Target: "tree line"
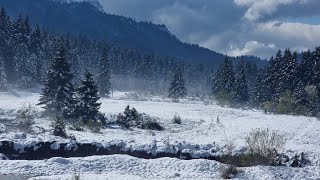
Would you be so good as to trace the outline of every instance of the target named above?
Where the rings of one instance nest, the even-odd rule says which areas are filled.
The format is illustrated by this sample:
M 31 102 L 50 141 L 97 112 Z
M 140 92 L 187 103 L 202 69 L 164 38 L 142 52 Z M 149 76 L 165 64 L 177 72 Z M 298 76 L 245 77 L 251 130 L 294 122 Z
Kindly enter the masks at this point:
M 299 60 L 297 51 L 292 53 L 288 48 L 283 53 L 279 50 L 274 57 L 269 58 L 268 65 L 263 68 L 259 69 L 259 71 L 249 76 L 246 72 L 246 68 L 243 62 L 239 63 L 235 69 L 232 63 L 227 57 L 214 76 L 213 81 L 213 86 L 212 91 L 219 102 L 230 104 L 237 106 L 244 106 L 261 107 L 266 111 L 287 114 L 286 113 L 318 116 L 319 108 L 319 102 L 320 98 L 319 94 L 320 86 L 320 47 L 318 47 L 313 51 L 307 50 L 309 51 L 302 52 L 302 58 Z M 254 75 L 253 81 L 252 79 L 252 75 Z
M 66 57 L 71 66 L 71 71 L 75 76 L 72 81 L 79 82 L 86 69 L 102 78 L 106 72 L 102 72 L 101 69 L 106 69 L 105 66 L 109 66 L 110 75 L 114 81 L 113 86 L 119 90 L 144 90 L 157 93 L 167 93 L 171 79 L 174 74 L 177 67 L 184 66 L 185 79 L 190 93 L 203 93 L 210 85 L 210 80 L 214 67 L 202 64 L 192 64 L 184 63 L 181 58 L 159 56 L 153 53 L 139 51 L 135 49 L 125 48 L 121 48 L 107 42 L 98 40 L 93 40 L 82 34 L 74 35 L 68 33 L 60 34 L 52 32 L 38 25 L 32 26 L 29 17 L 21 15 L 14 19 L 8 16 L 4 8 L 0 9 L 0 88 L 4 88 L 5 85 L 12 85 L 19 88 L 31 88 L 38 84 L 43 85 L 47 72 L 50 68 L 51 61 L 56 52 L 59 44 L 64 44 L 66 51 Z M 104 80 L 94 77 L 101 87 Z M 102 53 L 104 53 L 104 61 L 100 58 Z

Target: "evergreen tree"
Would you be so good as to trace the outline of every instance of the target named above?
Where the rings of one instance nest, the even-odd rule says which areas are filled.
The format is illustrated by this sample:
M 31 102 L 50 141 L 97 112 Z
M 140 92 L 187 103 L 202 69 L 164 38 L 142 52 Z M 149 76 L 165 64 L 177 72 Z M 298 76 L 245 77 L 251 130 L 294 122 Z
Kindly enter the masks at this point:
M 4 61 L 2 56 L 1 55 L 0 53 L 0 90 L 3 89 L 5 89 L 7 85 L 7 78 L 4 68 Z
M 271 57 L 268 66 L 266 70 L 266 76 L 264 80 L 264 82 L 266 90 L 266 100 L 270 101 L 278 99 L 280 96 L 282 89 L 279 88 L 279 80 L 281 76 L 281 65 L 282 55 L 280 50 L 279 50 L 276 55 L 276 58 Z
M 235 78 L 235 81 L 233 91 L 233 100 L 237 103 L 244 103 L 248 102 L 249 98 L 248 90 L 247 81 L 246 77 L 245 72 L 244 62 L 242 61 L 239 65 L 239 70 Z
M 107 49 L 103 49 L 102 56 L 101 54 L 100 66 L 100 70 L 98 75 L 97 76 L 97 82 L 99 86 L 99 95 L 102 97 L 106 97 L 110 95 L 111 85 L 110 67 L 110 63 L 108 59 Z
M 296 85 L 297 77 L 297 56 L 295 52 L 293 55 L 292 55 L 290 50 L 288 49 L 284 51 L 283 62 L 281 65 L 281 74 L 279 80 L 279 93 L 281 94 L 287 91 L 288 90 L 292 92 L 294 89 Z
M 318 89 L 319 93 L 320 91 L 320 47 L 317 47 L 313 53 L 313 64 L 314 62 L 313 69 L 313 75 L 314 75 L 311 81 L 312 81 L 312 85 L 315 85 Z
M 70 71 L 70 66 L 66 59 L 66 52 L 64 46 L 60 47 L 52 61 L 51 68 L 47 75 L 47 78 L 45 82 L 45 86 L 43 90 L 42 96 L 40 98 L 40 103 L 37 105 L 46 105 L 44 107 L 47 111 L 56 113 L 65 117 L 69 117 L 73 109 L 74 101 L 74 88 L 72 82 L 73 75 Z
M 306 90 L 306 88 L 301 81 L 297 86 L 294 91 L 294 98 L 295 102 L 294 102 L 296 109 L 297 113 L 302 113 L 306 115 L 306 114 L 311 108 L 311 103 L 310 98 Z
M 264 74 L 263 72 L 259 72 L 256 78 L 256 82 L 254 87 L 253 88 L 252 96 L 251 98 L 251 102 L 255 105 L 261 105 L 265 100 L 266 102 L 266 96 L 265 89 L 266 91 L 265 85 L 263 80 L 264 78 Z
M 233 65 L 231 60 L 226 56 L 225 60 L 222 66 L 221 77 L 221 82 L 223 83 L 222 88 L 223 91 L 229 94 L 231 93 L 234 87 L 235 77 L 233 69 Z
M 312 54 L 310 50 L 307 51 L 302 53 L 302 61 L 299 67 L 298 68 L 298 81 L 302 83 L 305 86 L 310 85 L 314 76 L 313 68 L 315 63 L 313 61 Z
M 221 93 L 225 94 L 230 95 L 234 87 L 234 83 L 235 79 L 233 68 L 232 61 L 226 56 L 224 63 L 220 66 L 213 80 L 214 81 L 213 84 L 214 84 L 212 89 L 214 94 L 217 95 L 218 95 Z
M 178 67 L 176 73 L 175 73 L 169 89 L 169 98 L 171 98 L 175 101 L 179 101 L 180 98 L 185 98 L 187 94 L 185 85 L 185 81 L 183 76 L 183 72 L 181 67 Z
M 68 136 L 67 135 L 65 128 L 65 124 L 62 118 L 57 116 L 55 121 L 53 125 L 54 129 L 53 132 L 54 136 L 59 136 L 64 138 Z
M 81 118 L 86 122 L 90 121 L 91 120 L 96 120 L 98 115 L 101 103 L 97 103 L 100 98 L 99 96 L 98 98 L 98 87 L 93 79 L 93 74 L 92 74 L 86 70 L 84 80 L 81 81 L 81 85 L 76 89 L 78 100 L 77 106 L 77 110 L 75 115 Z
M 221 65 L 220 67 L 215 74 L 213 78 L 213 84 L 212 91 L 213 95 L 217 96 L 222 89 L 223 83 L 222 85 L 221 79 L 222 81 L 221 74 Z

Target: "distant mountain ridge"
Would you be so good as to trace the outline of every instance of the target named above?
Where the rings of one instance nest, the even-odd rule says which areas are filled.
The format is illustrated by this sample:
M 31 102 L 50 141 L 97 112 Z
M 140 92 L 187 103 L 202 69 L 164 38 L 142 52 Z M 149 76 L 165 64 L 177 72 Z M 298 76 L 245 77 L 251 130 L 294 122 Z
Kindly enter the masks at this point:
M 28 14 L 33 21 L 31 23 L 36 23 L 58 32 L 80 34 L 86 34 L 88 37 L 101 40 L 106 40 L 120 47 L 133 48 L 137 49 L 143 52 L 153 52 L 157 55 L 178 57 L 189 63 L 209 63 L 215 65 L 219 65 L 225 59 L 224 55 L 199 46 L 185 43 L 182 42 L 167 29 L 165 25 L 158 25 L 147 22 L 138 22 L 131 18 L 108 14 L 98 9 L 99 5 L 92 5 L 99 2 L 95 0 L 75 0 L 80 2 L 69 2 L 73 0 L 0 0 L 0 5 L 5 7 L 9 15 L 17 17 L 19 13 Z M 255 61 L 260 62 L 260 59 L 254 56 L 244 56 L 243 58 L 248 61 Z M 240 59 L 240 57 L 232 59 Z
M 51 1 L 56 1 L 65 3 L 69 3 L 84 2 L 88 2 L 95 6 L 97 9 L 104 12 L 104 9 L 100 2 L 97 0 L 53 0 Z

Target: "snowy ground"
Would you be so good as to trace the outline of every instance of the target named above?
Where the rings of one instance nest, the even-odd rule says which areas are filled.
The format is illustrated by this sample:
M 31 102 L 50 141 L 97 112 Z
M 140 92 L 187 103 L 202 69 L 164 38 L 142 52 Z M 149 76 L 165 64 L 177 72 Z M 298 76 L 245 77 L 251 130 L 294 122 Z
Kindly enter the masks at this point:
M 305 152 L 312 163 L 304 168 L 270 167 L 258 167 L 242 168 L 243 173 L 236 177 L 240 179 L 320 179 L 320 121 L 315 118 L 300 116 L 276 115 L 268 115 L 258 110 L 244 110 L 221 107 L 213 103 L 208 105 L 198 100 L 186 100 L 180 103 L 173 103 L 168 99 L 157 97 L 148 98 L 144 101 L 137 101 L 128 99 L 124 92 L 116 92 L 113 99 L 102 99 L 102 106 L 101 111 L 111 115 L 123 112 L 124 108 L 129 105 L 137 110 L 158 118 L 159 122 L 165 127 L 164 131 L 153 131 L 136 129 L 132 130 L 125 130 L 113 127 L 103 129 L 100 134 L 91 133 L 90 131 L 80 132 L 68 130 L 68 133 L 74 134 L 78 141 L 103 143 L 123 141 L 128 146 L 136 148 L 143 148 L 155 142 L 160 147 L 168 143 L 173 144 L 181 143 L 186 144 L 198 144 L 203 147 L 214 146 L 220 146 L 222 150 L 225 145 L 232 143 L 236 145 L 235 152 L 242 151 L 245 144 L 244 138 L 253 128 L 267 128 L 278 131 L 286 136 L 287 142 L 283 150 L 287 153 Z M 33 176 L 50 176 L 54 179 L 68 179 L 67 176 L 57 176 L 63 174 L 72 174 L 74 168 L 79 169 L 83 174 L 83 179 L 93 179 L 92 174 L 97 174 L 96 179 L 135 179 L 166 179 L 170 178 L 181 179 L 215 179 L 219 177 L 219 168 L 224 166 L 216 161 L 200 160 L 194 160 L 188 161 L 166 158 L 151 160 L 140 159 L 122 155 L 80 158 L 53 158 L 46 161 L 0 161 L 0 174 L 17 174 Z M 24 104 L 36 104 L 40 94 L 23 92 L 11 93 L 0 92 L 0 108 L 4 110 L 0 115 L 0 119 L 12 119 L 11 115 Z M 18 139 L 15 132 L 5 132 L 0 134 L 0 140 L 9 140 L 25 144 L 41 141 L 58 140 L 48 132 L 52 119 L 37 119 L 34 126 L 46 130 L 39 134 L 27 135 L 27 139 Z M 182 125 L 172 124 L 172 118 L 177 112 L 182 119 Z M 1 122 L 5 120 L 0 120 L 0 131 L 1 133 Z M 39 178 L 37 179 L 48 179 L 48 177 Z M 7 126 L 8 131 L 11 126 Z

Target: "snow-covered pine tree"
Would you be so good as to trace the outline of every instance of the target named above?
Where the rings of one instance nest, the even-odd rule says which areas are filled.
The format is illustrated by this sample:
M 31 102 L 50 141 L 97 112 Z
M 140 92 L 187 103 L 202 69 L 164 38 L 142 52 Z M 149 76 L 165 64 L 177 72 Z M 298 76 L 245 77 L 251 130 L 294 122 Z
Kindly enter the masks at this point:
M 312 79 L 312 85 L 314 85 L 318 88 L 318 92 L 320 92 L 320 47 L 316 47 L 315 51 L 313 53 L 313 59 L 314 63 L 313 68 L 313 75 L 314 75 Z
M 4 68 L 4 60 L 1 54 L 0 55 L 0 90 L 3 89 L 5 89 L 7 86 L 7 78 Z
M 221 73 L 220 71 L 221 75 L 222 91 L 227 92 L 225 93 L 230 94 L 232 91 L 234 87 L 235 77 L 233 69 L 233 64 L 231 60 L 226 56 L 225 60 L 222 66 Z
M 235 80 L 233 91 L 233 101 L 237 103 L 245 103 L 249 101 L 248 87 L 247 83 L 247 79 L 245 73 L 245 68 L 244 63 L 245 62 L 241 61 L 238 68 L 239 70 L 236 75 Z
M 37 25 L 35 29 L 35 30 L 32 31 L 30 38 L 30 47 L 31 59 L 35 67 L 34 68 L 34 73 L 33 71 L 34 79 L 38 82 L 36 83 L 40 83 L 44 78 L 43 77 L 43 70 L 42 65 L 43 67 L 43 62 L 44 55 L 43 48 L 41 43 L 42 39 L 41 31 L 39 25 Z
M 302 61 L 299 67 L 298 68 L 298 81 L 302 83 L 305 86 L 310 85 L 314 76 L 313 71 L 314 64 L 315 64 L 313 60 L 311 51 L 309 50 L 307 51 L 302 53 Z
M 290 50 L 288 49 L 286 49 L 284 53 L 284 54 L 281 66 L 281 75 L 279 79 L 279 83 L 278 92 L 281 94 L 289 90 L 290 91 L 292 92 L 294 89 L 296 85 L 297 77 L 297 54 L 295 53 L 292 54 Z
M 110 63 L 108 59 L 107 49 L 104 48 L 100 59 L 100 65 L 99 70 L 100 70 L 98 75 L 97 76 L 97 83 L 99 87 L 99 95 L 102 97 L 107 97 L 110 95 L 111 87 L 111 83 L 110 68 Z
M 294 99 L 295 111 L 300 114 L 303 113 L 305 115 L 307 115 L 308 111 L 310 111 L 311 107 L 311 103 L 309 94 L 307 93 L 306 88 L 302 82 L 299 82 L 297 86 L 294 91 Z
M 98 115 L 101 103 L 97 103 L 100 98 L 98 95 L 98 88 L 99 88 L 96 84 L 93 78 L 93 74 L 92 74 L 86 70 L 84 79 L 81 82 L 80 86 L 76 89 L 77 95 L 78 100 L 76 109 L 75 116 L 80 118 L 86 123 L 92 120 L 96 120 Z
M 265 85 L 263 80 L 264 78 L 264 74 L 263 72 L 259 72 L 257 75 L 255 82 L 255 84 L 252 91 L 253 91 L 252 93 L 251 102 L 255 105 L 261 105 L 265 100 L 266 102 L 265 91 Z
M 42 95 L 39 101 L 41 102 L 37 105 L 45 105 L 43 108 L 50 112 L 56 113 L 60 116 L 61 115 L 64 117 L 70 117 L 72 111 L 74 106 L 74 87 L 72 83 L 73 75 L 70 70 L 70 66 L 66 59 L 66 50 L 62 45 L 58 50 L 52 61 L 51 68 L 48 73 Z
M 281 76 L 281 66 L 282 54 L 280 50 L 279 50 L 276 55 L 276 58 L 271 57 L 268 66 L 266 70 L 266 76 L 264 81 L 266 90 L 266 100 L 269 101 L 275 100 L 279 98 L 280 96 L 281 90 L 279 87 L 279 80 Z
M 220 67 L 216 72 L 213 78 L 213 84 L 212 91 L 213 95 L 217 96 L 222 89 L 223 83 L 222 85 L 221 79 L 222 81 L 221 74 L 221 67 L 223 66 L 220 66 Z
M 54 130 L 53 131 L 54 136 L 59 136 L 65 138 L 67 137 L 67 134 L 65 128 L 65 124 L 62 118 L 58 116 L 57 116 L 55 121 L 53 125 Z
M 180 98 L 185 98 L 187 94 L 185 85 L 185 81 L 183 75 L 183 71 L 181 67 L 179 67 L 177 68 L 170 86 L 168 94 L 169 94 L 169 98 L 171 98 L 174 100 L 172 101 L 178 102 Z

